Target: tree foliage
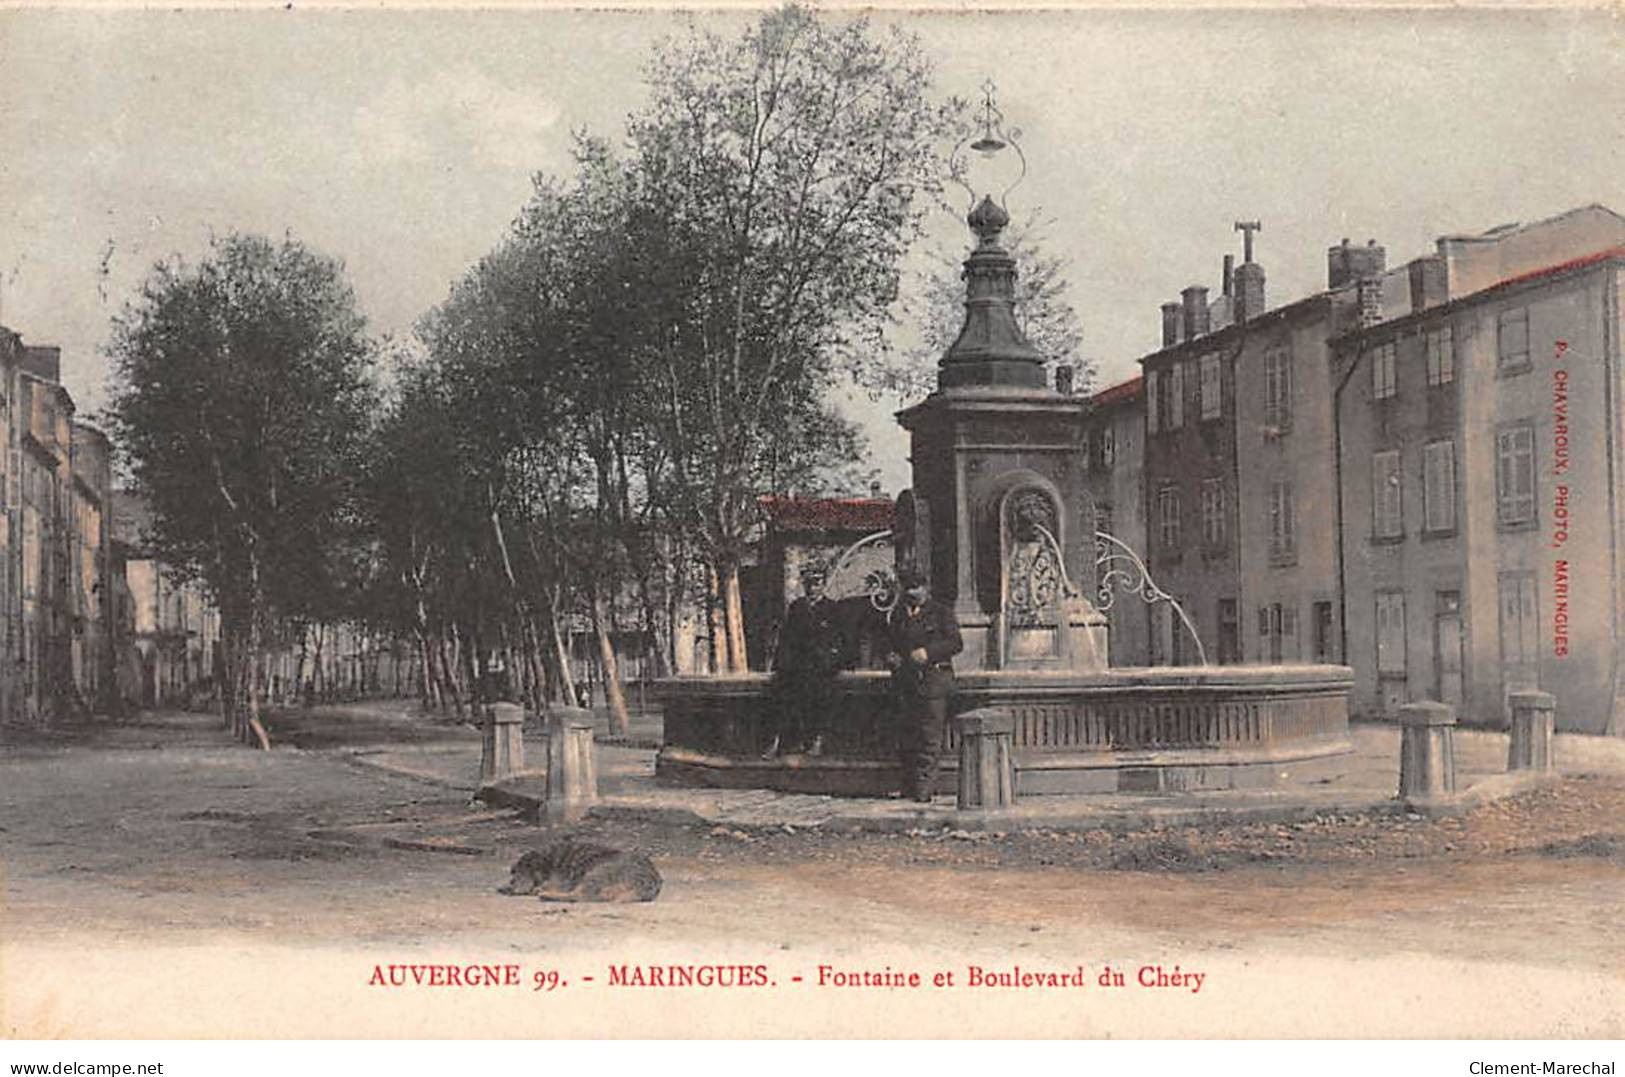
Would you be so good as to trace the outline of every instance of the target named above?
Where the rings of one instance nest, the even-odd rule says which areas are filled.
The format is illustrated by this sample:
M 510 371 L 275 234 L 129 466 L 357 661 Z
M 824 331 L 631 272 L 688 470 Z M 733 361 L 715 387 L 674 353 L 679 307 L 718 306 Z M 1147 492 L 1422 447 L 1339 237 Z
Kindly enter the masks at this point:
M 212 243 L 208 256 L 195 266 L 174 259 L 157 265 L 139 294 L 116 319 L 110 349 L 114 378 L 111 417 L 137 489 L 151 503 L 155 548 L 166 563 L 204 580 L 220 606 L 229 677 L 221 696 L 240 731 L 257 722 L 260 645 L 274 618 L 329 618 L 349 605 L 347 594 L 363 567 L 356 499 L 375 397 L 369 376 L 373 347 L 341 266 L 296 242 L 233 233 Z
M 665 266 L 683 299 L 654 356 L 663 393 L 653 417 L 673 455 L 673 477 L 681 513 L 673 523 L 690 526 L 720 578 L 731 668 L 745 666 L 736 574 L 755 521 L 756 497 L 800 463 L 785 452 L 798 436 L 833 447 L 845 436 L 823 402 L 832 378 L 881 345 L 889 309 L 897 297 L 901 263 L 941 185 L 941 146 L 951 129 L 952 109 L 930 99 L 930 69 L 916 42 L 898 31 L 882 38 L 860 19 L 833 24 L 791 5 L 766 15 L 736 42 L 696 29 L 659 47 L 647 68 L 652 100 L 631 123 L 635 196 L 657 226 Z
M 641 657 L 659 671 L 675 664 L 681 612 L 698 598 L 718 668 L 745 667 L 738 568 L 755 533 L 759 495 L 791 488 L 810 490 L 858 458 L 858 432 L 829 405 L 831 383 L 880 338 L 900 280 L 899 265 L 942 174 L 935 155 L 950 112 L 928 101 L 928 68 L 914 43 L 900 34 L 881 39 L 861 19 L 828 24 L 801 7 L 771 12 L 734 41 L 695 28 L 656 47 L 648 63 L 649 102 L 630 118 L 625 147 L 579 135 L 571 177 L 538 177 L 533 195 L 500 245 L 468 272 L 418 329 L 425 356 L 406 373 L 383 425 L 372 506 L 384 544 L 380 591 L 401 627 L 419 633 L 430 678 L 451 701 L 478 688 L 477 656 L 499 651 L 534 703 L 570 694 L 571 640 L 588 627 L 617 713 L 615 639 L 661 640 Z

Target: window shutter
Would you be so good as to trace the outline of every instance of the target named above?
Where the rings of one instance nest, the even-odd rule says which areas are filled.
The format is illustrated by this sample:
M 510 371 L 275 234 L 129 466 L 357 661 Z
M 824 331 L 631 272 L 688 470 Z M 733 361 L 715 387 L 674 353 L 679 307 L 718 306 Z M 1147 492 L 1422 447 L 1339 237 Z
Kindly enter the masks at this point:
M 1283 543 L 1285 550 L 1289 551 L 1295 549 L 1295 508 L 1292 483 L 1283 483 L 1281 488 L 1283 527 Z

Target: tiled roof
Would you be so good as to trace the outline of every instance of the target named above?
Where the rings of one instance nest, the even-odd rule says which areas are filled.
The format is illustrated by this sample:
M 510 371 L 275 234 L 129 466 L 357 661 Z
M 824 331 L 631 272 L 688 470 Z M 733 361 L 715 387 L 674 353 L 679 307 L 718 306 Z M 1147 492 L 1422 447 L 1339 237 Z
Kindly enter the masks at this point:
M 773 528 L 786 531 L 836 531 L 873 532 L 890 528 L 893 523 L 893 502 L 885 498 L 806 498 L 765 496 L 760 500 Z
M 1616 246 L 1561 263 L 1540 268 L 1504 279 L 1489 287 L 1481 290 L 1479 294 L 1515 284 L 1557 275 L 1616 257 L 1625 257 L 1625 246 Z
M 1136 376 L 1123 382 L 1105 388 L 1096 393 L 1090 398 L 1092 403 L 1099 405 L 1104 405 L 1137 398 L 1143 393 L 1143 376 Z

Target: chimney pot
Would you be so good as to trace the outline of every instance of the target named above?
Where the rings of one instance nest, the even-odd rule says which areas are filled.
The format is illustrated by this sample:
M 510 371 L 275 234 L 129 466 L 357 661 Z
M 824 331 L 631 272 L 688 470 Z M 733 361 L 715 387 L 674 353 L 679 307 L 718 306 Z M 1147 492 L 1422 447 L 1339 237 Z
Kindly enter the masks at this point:
M 1354 284 L 1364 277 L 1381 275 L 1385 270 L 1385 249 L 1372 239 L 1363 247 L 1352 247 L 1346 237 L 1339 244 L 1328 248 L 1327 290 L 1334 290 Z
M 1185 339 L 1192 339 L 1209 333 L 1210 315 L 1207 300 L 1208 289 L 1204 286 L 1194 285 L 1182 290 L 1183 306 L 1183 324 Z
M 1074 367 L 1070 364 L 1058 364 L 1055 369 L 1055 389 L 1063 395 L 1070 396 L 1074 394 Z
M 1266 308 L 1265 285 L 1265 274 L 1263 266 L 1256 262 L 1250 262 L 1237 267 L 1235 277 L 1237 321 L 1243 321 L 1257 317 L 1263 314 Z
M 1161 305 L 1162 321 L 1162 347 L 1168 347 L 1178 343 L 1181 336 L 1181 329 L 1182 307 L 1180 302 L 1166 302 Z
M 1234 256 L 1227 253 L 1223 259 L 1222 282 L 1222 295 L 1229 297 L 1233 294 Z

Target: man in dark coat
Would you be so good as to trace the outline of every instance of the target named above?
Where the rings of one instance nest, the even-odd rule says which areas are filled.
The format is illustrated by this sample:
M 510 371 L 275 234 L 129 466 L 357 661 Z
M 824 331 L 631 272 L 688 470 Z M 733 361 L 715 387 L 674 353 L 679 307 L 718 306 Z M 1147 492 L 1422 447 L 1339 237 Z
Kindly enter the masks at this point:
M 964 648 L 960 631 L 952 607 L 931 598 L 928 579 L 918 569 L 904 569 L 899 575 L 901 595 L 888 620 L 890 653 L 886 656 L 900 720 L 899 739 L 904 795 L 922 803 L 930 801 L 938 770 L 938 757 L 955 682 L 951 658 Z
M 762 756 L 769 759 L 785 751 L 820 756 L 829 715 L 835 704 L 835 676 L 846 663 L 844 634 L 837 614 L 837 604 L 823 595 L 828 571 L 821 561 L 811 561 L 799 573 L 805 594 L 793 601 L 787 609 L 776 652 L 768 730 L 772 736 Z

